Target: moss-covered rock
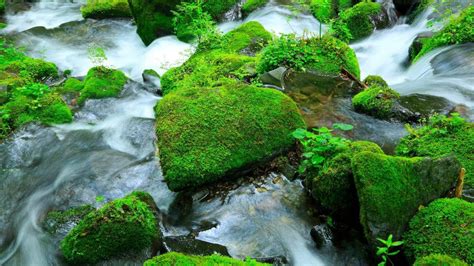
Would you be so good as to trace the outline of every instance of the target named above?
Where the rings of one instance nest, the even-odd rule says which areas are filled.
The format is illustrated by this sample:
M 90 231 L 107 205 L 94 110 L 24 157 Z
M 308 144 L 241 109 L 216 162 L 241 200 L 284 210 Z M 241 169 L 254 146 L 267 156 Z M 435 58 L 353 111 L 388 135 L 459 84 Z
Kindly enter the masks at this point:
M 176 6 L 183 2 L 182 0 L 128 0 L 132 14 L 137 24 L 137 32 L 145 44 L 148 45 L 158 37 L 174 33 L 172 21 L 173 17 L 172 11 L 176 9 Z M 203 10 L 209 13 L 213 18 L 217 20 L 234 5 L 238 2 L 235 0 L 211 0 L 203 2 Z
M 244 2 L 241 8 L 243 16 L 246 16 L 257 9 L 264 6 L 268 3 L 269 0 L 248 0 Z
M 250 259 L 243 261 L 219 255 L 203 256 L 192 256 L 186 255 L 179 253 L 174 252 L 170 252 L 163 255 L 158 256 L 146 261 L 143 266 L 178 266 L 182 265 L 191 266 L 224 265 L 241 266 L 259 266 L 268 265 L 270 264 L 259 263 L 254 260 Z
M 194 187 L 207 183 L 216 181 L 225 176 L 231 175 L 253 164 L 284 151 L 291 147 L 293 143 L 291 132 L 298 128 L 305 127 L 303 120 L 294 102 L 282 93 L 274 90 L 259 88 L 242 84 L 233 84 L 217 87 L 197 87 L 181 88 L 167 95 L 156 107 L 158 146 L 161 163 L 167 184 L 172 191 L 181 190 L 187 187 Z
M 355 41 L 367 37 L 378 27 L 383 27 L 383 25 L 376 25 L 381 23 L 378 23 L 375 18 L 383 15 L 381 4 L 368 1 L 369 2 L 361 2 L 352 7 L 341 12 L 338 17 L 331 25 L 331 33 L 336 37 L 346 42 Z
M 272 40 L 272 35 L 259 23 L 255 21 L 251 21 L 244 24 L 231 31 L 224 36 L 223 44 L 221 49 L 232 52 L 248 54 L 253 55 L 258 52 L 267 44 Z
M 420 205 L 425 205 L 434 200 L 445 195 L 455 186 L 461 166 L 454 156 L 435 159 L 419 157 L 415 158 L 393 157 L 378 153 L 362 152 L 355 155 L 352 161 L 353 174 L 360 206 L 360 221 L 367 239 L 372 247 L 378 246 L 377 238 L 386 239 L 391 233 L 396 240 L 400 239 L 410 220 L 417 211 Z
M 397 102 L 400 97 L 399 93 L 388 87 L 384 87 L 376 85 L 363 90 L 352 98 L 352 104 L 356 111 L 376 117 L 376 118 L 385 119 L 392 117 L 394 114 L 393 109 Z
M 275 40 L 262 50 L 262 54 L 257 67 L 258 73 L 263 73 L 277 68 L 281 66 L 299 71 L 302 70 L 312 70 L 317 71 L 323 74 L 340 74 L 342 68 L 344 68 L 358 78 L 360 75 L 359 65 L 354 51 L 345 43 L 335 38 L 328 36 L 324 36 L 320 38 L 299 39 L 292 35 L 286 35 Z
M 388 85 L 386 81 L 380 76 L 376 75 L 368 75 L 363 81 L 363 83 L 369 87 L 375 86 L 382 87 L 388 87 Z
M 317 175 L 313 178 L 306 177 L 307 187 L 310 188 L 312 196 L 321 207 L 333 217 L 338 218 L 347 222 L 358 216 L 357 192 L 355 188 L 354 180 L 352 172 L 352 158 L 357 154 L 364 151 L 368 151 L 383 154 L 383 152 L 377 144 L 364 141 L 351 142 L 347 150 L 336 155 L 327 161 Z
M 0 0 L 0 14 L 3 14 L 5 11 L 5 0 Z
M 87 4 L 81 7 L 81 11 L 84 18 L 90 18 L 99 19 L 110 18 L 131 17 L 131 14 L 128 2 L 128 0 L 87 0 Z
M 461 260 L 454 258 L 451 257 L 447 255 L 439 254 L 433 254 L 423 257 L 420 258 L 415 261 L 414 266 L 468 266 L 468 264 Z
M 350 8 L 352 5 L 352 1 L 348 0 L 311 0 L 310 4 L 310 8 L 312 13 L 316 19 L 322 23 L 328 23 L 334 18 L 341 12 L 346 9 Z
M 452 118 L 440 115 L 432 117 L 423 127 L 416 129 L 410 129 L 408 136 L 404 137 L 396 148 L 396 153 L 405 156 L 427 156 L 436 157 L 452 153 L 456 155 L 462 165 L 466 169 L 465 182 L 465 188 L 474 188 L 474 154 L 473 150 L 474 144 L 474 124 L 467 122 L 457 114 L 453 114 Z
M 98 210 L 90 213 L 83 218 L 68 234 L 61 242 L 60 248 L 62 253 L 67 261 L 74 264 L 92 264 L 115 256 L 133 252 L 138 252 L 144 249 L 151 247 L 161 240 L 161 236 L 155 215 L 156 207 L 153 200 L 149 194 L 142 192 L 135 192 L 125 197 L 108 203 Z
M 111 69 L 103 67 L 94 67 L 89 70 L 87 74 L 83 83 L 83 87 L 80 92 L 80 95 L 78 99 L 78 104 L 81 105 L 88 99 L 98 99 L 112 97 L 117 97 L 122 90 L 128 79 L 122 71 L 118 70 Z M 71 86 L 73 85 L 77 89 L 81 87 L 74 81 L 75 84 L 70 84 Z
M 464 261 L 470 265 L 474 264 L 474 204 L 460 199 L 440 199 L 431 203 L 428 207 L 422 208 L 411 220 L 409 226 L 409 230 L 403 235 L 405 243 L 405 253 L 410 261 L 435 253 L 447 255 Z
M 56 210 L 48 212 L 43 223 L 43 227 L 45 228 L 47 232 L 51 234 L 55 234 L 59 231 L 64 229 L 70 224 L 77 224 L 81 220 L 88 214 L 96 209 L 90 205 L 82 205 L 84 206 L 75 207 L 70 209 L 64 210 Z
M 416 61 L 424 55 L 436 48 L 449 45 L 466 43 L 470 42 L 474 42 L 474 32 L 472 29 L 472 25 L 474 22 L 474 6 L 470 6 L 461 12 L 461 14 L 456 18 L 451 20 L 443 29 L 436 33 L 430 38 L 422 39 L 422 47 L 418 54 L 415 56 L 413 61 Z

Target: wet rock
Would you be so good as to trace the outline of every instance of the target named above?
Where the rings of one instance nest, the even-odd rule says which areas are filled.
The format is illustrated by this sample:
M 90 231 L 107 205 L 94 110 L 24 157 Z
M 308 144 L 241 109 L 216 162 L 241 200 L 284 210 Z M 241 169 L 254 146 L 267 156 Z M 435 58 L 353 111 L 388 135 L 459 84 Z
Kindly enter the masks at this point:
M 411 7 L 420 3 L 422 1 L 418 0 L 393 0 L 393 4 L 394 3 L 397 10 L 402 14 L 407 14 Z
M 319 249 L 329 244 L 331 244 L 333 237 L 332 232 L 329 227 L 325 224 L 320 224 L 313 227 L 312 228 L 310 233 L 313 240 L 316 243 L 316 247 Z
M 263 84 L 267 85 L 271 85 L 279 87 L 282 87 L 282 80 L 283 76 L 287 69 L 284 67 L 280 67 L 278 68 L 273 70 L 265 73 L 260 76 L 260 80 L 261 80 Z
M 89 205 L 85 205 L 77 207 L 71 208 L 67 210 L 56 210 L 48 212 L 42 224 L 43 228 L 49 233 L 53 235 L 58 235 L 62 238 L 85 216 L 89 213 L 95 210 L 95 208 Z
M 254 258 L 257 262 L 272 264 L 274 266 L 279 266 L 288 265 L 288 261 L 286 257 L 282 256 L 274 256 L 276 257 L 272 257 Z
M 158 73 L 155 72 L 157 71 L 151 70 L 146 70 L 142 73 L 142 77 L 144 82 L 144 89 L 148 91 L 155 94 L 162 95 L 160 77 Z
M 168 252 L 177 252 L 186 254 L 191 255 L 205 256 L 215 254 L 213 253 L 218 253 L 225 256 L 230 256 L 226 247 L 221 245 L 200 240 L 193 237 L 187 236 L 170 236 L 164 238 L 164 249 Z
M 421 50 L 423 46 L 423 41 L 427 39 L 432 37 L 434 33 L 430 31 L 426 31 L 428 32 L 423 32 L 418 34 L 414 40 L 409 48 L 409 59 L 411 63 L 413 60 L 418 54 Z
M 457 45 L 450 48 L 442 52 L 433 58 L 430 62 L 433 69 L 433 74 L 437 75 L 440 74 L 446 75 L 447 74 L 468 74 L 472 75 L 472 72 L 474 68 L 474 43 L 467 43 L 465 44 Z
M 400 106 L 410 111 L 412 116 L 414 114 L 419 117 L 428 117 L 434 113 L 447 115 L 455 106 L 454 103 L 442 97 L 430 95 L 418 94 L 409 94 L 411 95 L 401 96 L 399 100 Z

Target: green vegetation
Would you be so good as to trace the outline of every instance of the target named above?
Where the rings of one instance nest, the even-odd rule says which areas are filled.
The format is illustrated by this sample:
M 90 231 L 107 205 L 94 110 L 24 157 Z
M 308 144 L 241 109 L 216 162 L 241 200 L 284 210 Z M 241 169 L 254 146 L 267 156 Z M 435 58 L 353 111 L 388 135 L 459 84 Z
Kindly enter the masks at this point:
M 159 154 L 165 178 L 169 188 L 174 191 L 196 186 L 215 181 L 236 171 L 284 151 L 293 146 L 293 140 L 290 133 L 297 128 L 304 127 L 304 122 L 294 102 L 288 97 L 279 91 L 241 84 L 228 85 L 209 87 L 182 87 L 173 92 L 166 95 L 156 106 L 156 115 L 157 119 L 156 132 L 158 139 Z
M 353 97 L 352 102 L 354 109 L 358 112 L 364 113 L 373 116 L 377 118 L 384 119 L 389 118 L 393 114 L 392 110 L 394 106 L 400 97 L 399 93 L 388 87 L 383 87 L 375 85 L 364 90 L 359 93 Z
M 226 266 L 259 266 L 268 265 L 270 264 L 259 263 L 252 259 L 247 259 L 243 261 L 219 255 L 203 256 L 192 256 L 174 252 L 170 252 L 153 258 L 149 260 L 145 261 L 144 266 L 211 266 L 215 265 Z
M 474 204 L 460 199 L 440 199 L 431 203 L 428 207 L 423 208 L 410 220 L 409 229 L 404 235 L 405 244 L 405 253 L 411 261 L 436 253 L 450 256 L 464 261 L 469 265 L 474 264 Z M 446 265 L 444 264 L 428 264 L 431 265 Z M 433 259 L 427 260 L 432 261 Z
M 242 12 L 244 16 L 246 16 L 257 9 L 266 5 L 268 1 L 269 0 L 247 0 L 242 6 Z
M 386 81 L 380 76 L 376 75 L 368 75 L 363 81 L 363 83 L 369 87 L 375 86 L 382 87 L 388 87 L 388 85 Z
M 246 23 L 231 31 L 224 36 L 224 40 L 222 44 L 222 48 L 233 52 L 240 53 L 245 50 L 250 50 L 251 53 L 255 53 L 259 51 L 267 44 L 272 40 L 272 36 L 260 23 L 253 21 Z
M 145 75 L 152 76 L 159 78 L 160 78 L 160 76 L 155 70 L 151 69 L 148 69 L 144 70 L 143 74 Z
M 81 7 L 81 11 L 84 18 L 104 19 L 105 18 L 127 17 L 131 17 L 131 14 L 128 2 L 127 0 L 87 0 L 87 4 Z
M 5 0 L 0 0 L 0 14 L 3 14 L 5 11 Z
M 433 254 L 420 258 L 415 261 L 414 266 L 468 266 L 468 264 L 458 259 L 453 258 L 449 256 L 440 254 Z
M 352 7 L 352 2 L 349 0 L 311 0 L 310 5 L 310 9 L 316 19 L 322 23 L 330 23 L 331 19 L 336 18 L 339 13 L 348 8 Z
M 172 20 L 176 35 L 181 41 L 189 41 L 197 37 L 200 44 L 207 42 L 208 43 L 214 43 L 219 37 L 216 27 L 211 15 L 203 10 L 203 2 L 199 0 L 198 1 L 184 2 L 176 7 L 176 11 L 172 11 L 174 16 Z
M 400 253 L 400 250 L 393 250 L 393 248 L 397 248 L 403 245 L 403 241 L 393 241 L 393 236 L 391 233 L 386 240 L 379 238 L 376 239 L 383 244 L 382 246 L 378 247 L 377 246 L 377 251 L 376 255 L 382 258 L 382 262 L 377 265 L 379 266 L 383 266 L 387 265 L 387 261 L 391 263 L 391 265 L 396 265 L 391 261 L 390 257 L 396 255 Z
M 149 194 L 142 192 L 135 192 L 125 197 L 109 202 L 101 208 L 86 215 L 68 234 L 61 242 L 60 249 L 65 258 L 69 263 L 78 264 L 92 264 L 111 257 L 131 252 L 138 252 L 146 248 L 151 247 L 154 242 L 161 237 L 157 223 L 155 219 L 154 207 L 149 205 L 153 200 Z
M 338 17 L 335 21 L 331 23 L 331 28 L 330 32 L 336 37 L 346 42 L 355 41 L 368 36 L 375 30 L 375 24 L 372 18 L 379 15 L 382 11 L 380 3 L 369 2 L 361 2 L 352 7 L 341 12 Z
M 377 244 L 376 238 L 386 238 L 389 234 L 394 234 L 394 239 L 399 240 L 410 220 L 417 211 L 419 206 L 427 204 L 433 200 L 443 196 L 455 186 L 461 165 L 453 156 L 436 159 L 426 158 L 409 158 L 388 156 L 380 153 L 362 152 L 355 155 L 352 161 L 352 166 L 360 207 L 360 221 L 367 239 L 373 247 Z
M 466 170 L 465 183 L 465 188 L 474 188 L 474 153 L 471 151 L 474 146 L 474 124 L 467 122 L 457 114 L 455 113 L 450 117 L 440 115 L 434 116 L 427 120 L 423 121 L 423 126 L 415 130 L 408 125 L 407 128 L 409 135 L 403 138 L 396 149 L 397 154 L 405 156 L 425 156 L 436 157 L 452 153 L 454 153 Z
M 449 45 L 457 44 L 461 44 L 470 42 L 474 42 L 474 31 L 472 30 L 472 26 L 474 22 L 474 6 L 470 6 L 464 10 L 458 17 L 452 18 L 448 24 L 441 30 L 433 35 L 433 37 L 422 40 L 423 45 L 421 50 L 415 58 L 414 63 L 424 55 L 436 48 Z
M 78 222 L 85 216 L 96 209 L 90 205 L 81 206 L 61 211 L 50 211 L 47 215 L 44 223 L 47 231 L 52 234 L 56 233 L 61 227 L 71 222 Z
M 281 66 L 299 71 L 310 70 L 318 71 L 324 74 L 334 74 L 338 75 L 341 71 L 341 68 L 344 68 L 358 78 L 360 75 L 359 65 L 354 51 L 345 43 L 335 38 L 328 36 L 324 36 L 320 38 L 297 39 L 294 35 L 285 35 L 270 43 L 262 52 L 261 58 L 257 67 L 259 73 L 270 71 Z

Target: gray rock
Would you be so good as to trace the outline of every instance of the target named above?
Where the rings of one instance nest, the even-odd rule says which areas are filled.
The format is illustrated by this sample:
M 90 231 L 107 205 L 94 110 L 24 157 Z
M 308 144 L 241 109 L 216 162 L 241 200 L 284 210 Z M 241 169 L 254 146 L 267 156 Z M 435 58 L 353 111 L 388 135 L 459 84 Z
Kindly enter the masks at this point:
M 164 249 L 168 252 L 177 252 L 186 254 L 191 255 L 205 256 L 215 254 L 213 253 L 218 253 L 225 256 L 230 256 L 228 252 L 226 247 L 218 244 L 211 243 L 204 241 L 196 239 L 190 236 L 169 236 L 164 238 Z

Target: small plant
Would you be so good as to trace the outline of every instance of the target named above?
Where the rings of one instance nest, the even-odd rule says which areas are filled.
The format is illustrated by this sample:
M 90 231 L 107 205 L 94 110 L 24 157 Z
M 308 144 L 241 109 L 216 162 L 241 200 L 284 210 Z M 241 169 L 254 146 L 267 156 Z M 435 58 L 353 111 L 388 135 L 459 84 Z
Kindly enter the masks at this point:
M 101 202 L 105 201 L 105 197 L 102 195 L 96 196 L 96 199 L 95 199 L 97 203 L 101 203 Z
M 390 256 L 394 256 L 401 252 L 400 251 L 400 250 L 391 251 L 391 249 L 399 247 L 403 245 L 403 241 L 393 241 L 393 236 L 391 233 L 386 240 L 379 238 L 376 239 L 384 245 L 380 247 L 377 247 L 377 251 L 376 255 L 380 257 L 381 257 L 382 261 L 377 265 L 379 266 L 383 266 L 387 265 L 387 262 L 390 262 L 390 265 L 396 265 L 391 261 Z
M 88 56 L 92 63 L 96 66 L 105 68 L 105 62 L 107 61 L 107 57 L 104 49 L 100 46 L 96 45 L 93 45 L 88 48 Z
M 303 145 L 303 160 L 299 169 L 300 173 L 306 172 L 308 168 L 320 169 L 326 160 L 347 147 L 350 141 L 344 138 L 335 136 L 331 133 L 334 130 L 322 126 L 321 128 L 313 129 L 313 133 L 304 129 L 298 129 L 291 134 Z M 336 123 L 332 128 L 344 131 L 348 131 L 353 129 L 352 125 Z

